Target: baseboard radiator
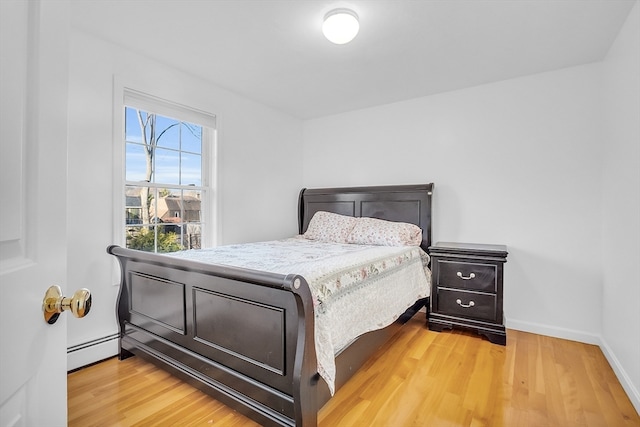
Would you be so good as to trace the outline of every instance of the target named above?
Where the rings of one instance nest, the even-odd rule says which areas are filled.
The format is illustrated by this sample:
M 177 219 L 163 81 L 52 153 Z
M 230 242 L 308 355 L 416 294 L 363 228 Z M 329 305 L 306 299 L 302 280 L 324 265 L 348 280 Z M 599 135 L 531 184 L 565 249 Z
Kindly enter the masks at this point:
M 67 371 L 70 372 L 81 368 L 101 361 L 117 355 L 119 350 L 118 343 L 119 333 L 112 334 L 83 343 L 72 346 L 67 348 Z

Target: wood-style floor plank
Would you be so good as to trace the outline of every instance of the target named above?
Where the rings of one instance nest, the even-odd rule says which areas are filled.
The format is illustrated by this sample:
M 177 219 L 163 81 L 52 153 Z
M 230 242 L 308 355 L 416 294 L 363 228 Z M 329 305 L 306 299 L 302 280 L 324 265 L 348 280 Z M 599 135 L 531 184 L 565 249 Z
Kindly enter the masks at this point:
M 438 333 L 426 330 L 423 315 L 418 315 L 408 322 L 319 412 L 319 427 L 350 426 L 509 427 L 513 426 L 540 427 L 640 427 L 640 419 L 599 348 L 595 346 L 511 330 L 507 334 L 507 346 L 497 346 L 473 334 L 460 331 Z M 249 427 L 257 424 L 136 356 L 122 361 L 114 358 L 68 374 L 68 415 L 70 427 L 113 426 L 202 426 Z

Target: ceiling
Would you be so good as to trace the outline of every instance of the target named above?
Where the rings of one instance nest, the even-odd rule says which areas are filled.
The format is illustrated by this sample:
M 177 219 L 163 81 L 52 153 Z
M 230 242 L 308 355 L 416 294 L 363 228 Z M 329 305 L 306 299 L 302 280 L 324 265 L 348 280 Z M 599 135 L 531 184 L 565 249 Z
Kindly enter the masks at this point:
M 71 26 L 212 82 L 219 86 L 302 119 L 308 119 L 359 109 L 602 60 L 636 0 L 353 0 L 349 1 L 273 0 L 71 0 Z M 351 7 L 360 17 L 360 32 L 351 44 L 333 45 L 321 33 L 322 17 L 336 7 Z

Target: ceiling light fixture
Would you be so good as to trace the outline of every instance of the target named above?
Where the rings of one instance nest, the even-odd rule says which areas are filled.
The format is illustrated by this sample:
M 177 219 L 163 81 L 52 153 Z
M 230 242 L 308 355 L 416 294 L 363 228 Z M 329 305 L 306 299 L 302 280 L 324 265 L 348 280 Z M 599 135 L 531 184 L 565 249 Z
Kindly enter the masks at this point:
M 357 14 L 349 9 L 335 9 L 325 14 L 324 21 L 322 28 L 323 33 L 328 40 L 336 44 L 345 44 L 353 40 L 358 33 L 359 29 L 359 23 Z

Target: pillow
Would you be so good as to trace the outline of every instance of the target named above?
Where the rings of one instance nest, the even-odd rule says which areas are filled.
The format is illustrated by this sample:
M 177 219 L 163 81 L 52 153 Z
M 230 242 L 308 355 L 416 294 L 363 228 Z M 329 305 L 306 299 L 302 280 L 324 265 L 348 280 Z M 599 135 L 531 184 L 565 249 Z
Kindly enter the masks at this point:
M 326 242 L 342 243 L 346 243 L 347 237 L 356 224 L 356 218 L 323 211 L 317 211 L 314 215 L 309 223 L 308 227 L 303 236 L 308 239 Z
M 348 243 L 368 245 L 393 246 L 419 246 L 422 242 L 422 231 L 417 225 L 400 222 L 395 222 L 366 217 L 358 218 L 355 226 L 347 238 Z

